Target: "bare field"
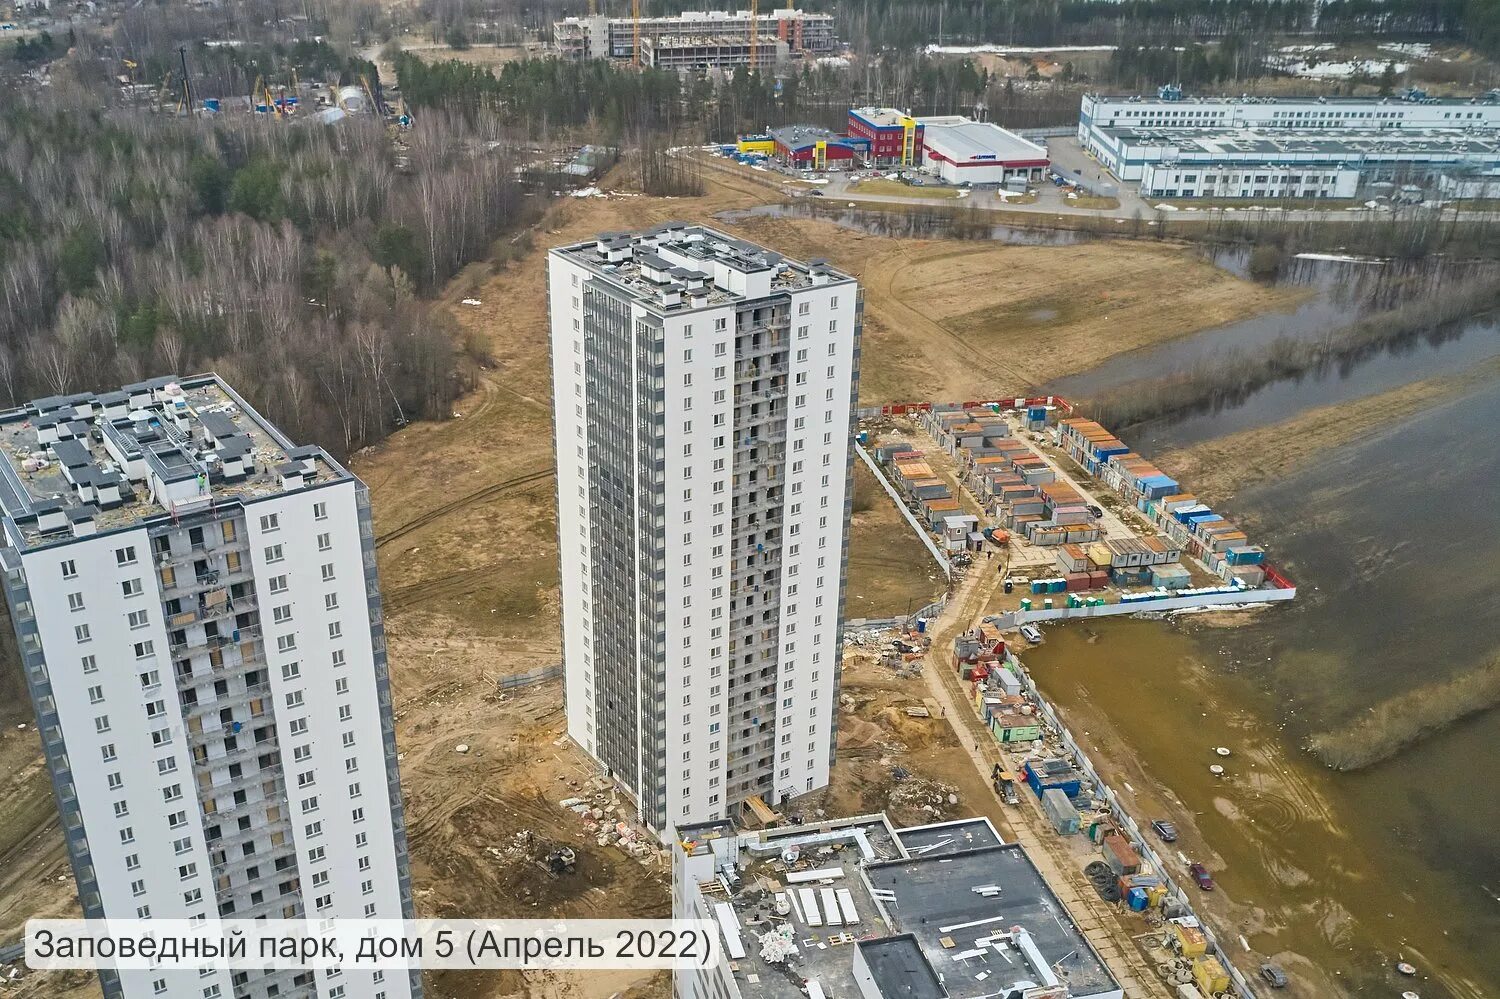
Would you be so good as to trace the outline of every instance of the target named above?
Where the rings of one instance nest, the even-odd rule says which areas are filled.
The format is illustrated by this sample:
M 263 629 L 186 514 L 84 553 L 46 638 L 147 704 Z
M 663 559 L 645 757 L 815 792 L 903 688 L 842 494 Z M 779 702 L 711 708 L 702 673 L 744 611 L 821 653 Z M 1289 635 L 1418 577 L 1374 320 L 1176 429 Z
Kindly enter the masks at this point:
M 946 581 L 932 556 L 918 539 L 865 465 L 857 459 L 854 464 L 854 510 L 851 520 L 846 616 L 850 618 L 883 618 L 908 614 L 937 598 L 946 588 Z

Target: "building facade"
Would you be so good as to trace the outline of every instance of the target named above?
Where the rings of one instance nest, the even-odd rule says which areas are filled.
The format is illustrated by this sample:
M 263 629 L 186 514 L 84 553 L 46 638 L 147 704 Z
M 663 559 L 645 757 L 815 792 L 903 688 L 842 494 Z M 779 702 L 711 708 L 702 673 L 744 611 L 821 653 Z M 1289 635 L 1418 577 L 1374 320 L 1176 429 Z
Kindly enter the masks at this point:
M 890 108 L 868 107 L 849 109 L 847 125 L 847 135 L 868 140 L 870 144 L 869 160 L 876 166 L 914 166 L 921 162 L 924 129 L 922 123 L 909 114 Z
M 1045 148 L 991 123 L 975 121 L 961 116 L 923 117 L 923 166 L 948 184 L 998 185 L 1013 181 L 1030 183 L 1042 179 L 1049 165 L 1049 156 Z
M 1181 196 L 1351 198 L 1362 185 L 1376 182 L 1434 184 L 1444 175 L 1500 174 L 1500 99 L 1362 98 L 1181 98 L 1165 87 L 1160 98 L 1084 95 L 1077 134 L 1081 146 L 1122 181 L 1140 181 L 1143 194 L 1156 196 L 1175 190 Z
M 215 376 L 155 379 L 103 394 L 48 398 L 0 415 L 0 507 L 3 511 L 6 594 L 86 918 L 412 918 L 413 910 L 369 500 L 365 486 L 318 447 L 295 447 Z M 422 988 L 415 972 L 102 972 L 105 997 L 192 999 L 417 997 Z
M 851 474 L 852 407 L 857 391 L 862 302 L 857 282 L 819 261 L 799 263 L 704 227 L 673 224 L 630 235 L 608 235 L 550 251 L 549 281 L 568 732 L 636 802 L 640 820 L 665 838 L 687 817 L 722 816 L 822 787 L 833 763 Z
M 707 56 L 722 60 L 706 64 L 716 66 L 747 64 L 749 59 L 748 44 L 751 19 L 749 11 L 691 11 L 676 15 L 640 18 L 638 24 L 631 17 L 610 17 L 600 14 L 554 21 L 554 44 L 561 58 L 576 60 L 594 58 L 633 59 L 637 32 L 642 42 L 652 42 L 651 51 L 663 59 L 661 65 L 668 68 L 697 68 Z M 761 12 L 756 20 L 757 32 L 763 38 L 756 61 L 770 63 L 775 57 L 832 55 L 838 48 L 832 15 L 788 8 Z M 666 52 L 681 55 L 696 47 L 701 61 L 683 63 L 665 59 Z M 745 51 L 734 51 L 729 42 L 736 39 L 746 41 Z M 643 43 L 642 62 L 647 62 L 647 49 Z

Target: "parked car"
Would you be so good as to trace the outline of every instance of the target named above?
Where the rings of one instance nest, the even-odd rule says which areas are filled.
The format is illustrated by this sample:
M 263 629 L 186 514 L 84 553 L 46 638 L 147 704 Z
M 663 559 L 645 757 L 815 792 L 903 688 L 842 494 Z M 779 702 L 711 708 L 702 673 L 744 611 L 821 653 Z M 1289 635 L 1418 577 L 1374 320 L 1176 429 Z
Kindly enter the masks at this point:
M 1198 887 L 1203 891 L 1213 890 L 1215 886 L 1211 874 L 1203 864 L 1195 862 L 1189 866 L 1189 873 Z
M 1289 983 L 1288 977 L 1280 968 L 1273 964 L 1267 963 L 1260 966 L 1260 976 L 1274 989 L 1286 988 Z
M 1099 506 L 1087 503 L 1086 508 L 1089 514 L 1094 518 L 1101 518 L 1103 514 L 1103 510 Z
M 1175 842 L 1177 838 L 1177 831 L 1174 824 L 1169 821 L 1163 820 L 1153 820 L 1151 823 L 1151 828 L 1163 842 L 1170 843 Z
M 1033 625 L 1027 624 L 1020 628 L 1021 635 L 1030 643 L 1034 645 L 1042 644 L 1043 638 L 1041 631 Z

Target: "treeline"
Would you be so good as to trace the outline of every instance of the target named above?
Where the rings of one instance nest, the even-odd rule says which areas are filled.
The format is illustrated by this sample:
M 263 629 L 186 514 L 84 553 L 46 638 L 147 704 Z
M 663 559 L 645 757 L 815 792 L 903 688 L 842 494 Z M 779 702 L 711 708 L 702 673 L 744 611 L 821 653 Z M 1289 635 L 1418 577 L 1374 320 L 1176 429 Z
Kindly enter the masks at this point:
M 483 109 L 494 113 L 507 123 L 528 125 L 538 134 L 549 126 L 592 125 L 617 136 L 627 125 L 668 126 L 682 114 L 683 83 L 675 72 L 650 69 L 638 70 L 606 60 L 571 62 L 553 58 L 524 60 L 503 64 L 498 74 L 489 69 L 455 60 L 426 61 L 405 51 L 394 62 L 403 98 L 412 109 L 445 108 L 471 115 Z
M 10 101 L 0 121 L 0 401 L 11 405 L 36 396 L 115 385 L 155 374 L 218 369 L 293 436 L 345 453 L 375 441 L 406 419 L 444 416 L 457 389 L 452 337 L 421 300 L 467 262 L 488 256 L 496 236 L 524 220 L 522 195 L 492 125 L 431 112 L 407 136 L 408 169 L 398 171 L 384 126 L 373 119 L 349 118 L 335 128 L 276 126 L 249 116 L 202 120 L 131 113 L 103 114 Z

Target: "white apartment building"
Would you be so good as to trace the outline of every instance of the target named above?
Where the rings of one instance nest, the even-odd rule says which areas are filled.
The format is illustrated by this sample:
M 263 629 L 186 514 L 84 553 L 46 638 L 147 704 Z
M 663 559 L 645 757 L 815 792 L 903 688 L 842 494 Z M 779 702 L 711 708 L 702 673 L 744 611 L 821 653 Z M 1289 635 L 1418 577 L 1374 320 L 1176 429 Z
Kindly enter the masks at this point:
M 635 799 L 641 821 L 667 839 L 680 821 L 727 816 L 825 786 L 833 760 L 851 476 L 852 407 L 857 391 L 862 300 L 856 281 L 817 260 L 803 264 L 705 227 L 677 223 L 630 235 L 610 234 L 550 251 L 549 268 L 568 733 Z
M 413 912 L 369 501 L 365 486 L 318 447 L 295 447 L 214 375 L 157 379 L 112 392 L 41 399 L 0 415 L 0 501 L 6 594 L 86 918 L 412 918 Z M 405 999 L 422 995 L 417 973 L 332 971 L 234 972 L 101 972 L 103 995 L 128 999 Z

